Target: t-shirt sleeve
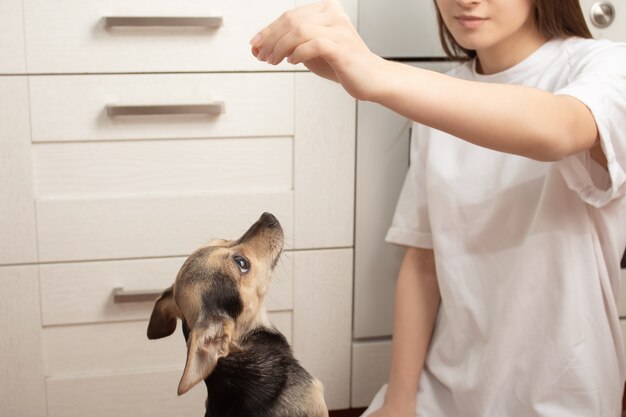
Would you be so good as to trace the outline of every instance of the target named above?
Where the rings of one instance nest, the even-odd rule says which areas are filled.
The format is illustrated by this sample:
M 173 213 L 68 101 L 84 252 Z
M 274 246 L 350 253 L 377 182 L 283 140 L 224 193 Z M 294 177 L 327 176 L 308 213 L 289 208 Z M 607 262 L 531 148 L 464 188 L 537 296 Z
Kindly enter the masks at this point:
M 587 106 L 595 119 L 602 148 L 607 160 L 609 183 L 606 187 L 592 178 L 593 164 L 588 151 L 569 156 L 558 162 L 557 165 L 569 188 L 576 192 L 583 201 L 595 207 L 602 207 L 624 193 L 626 178 L 626 44 L 607 43 L 599 43 L 599 50 L 589 55 L 577 65 L 571 82 L 563 88 L 558 90 L 555 94 L 572 96 Z
M 425 148 L 420 142 L 420 132 L 424 131 L 424 126 L 414 123 L 412 131 L 411 154 L 411 163 L 397 204 L 392 223 L 386 237 L 386 242 L 405 246 L 432 249 L 432 242 L 428 212 L 426 187 Z

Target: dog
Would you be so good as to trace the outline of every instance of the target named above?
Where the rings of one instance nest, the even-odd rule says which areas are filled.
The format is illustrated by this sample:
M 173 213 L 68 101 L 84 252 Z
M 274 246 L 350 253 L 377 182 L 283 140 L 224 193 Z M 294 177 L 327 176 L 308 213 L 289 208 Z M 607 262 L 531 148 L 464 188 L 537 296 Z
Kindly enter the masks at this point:
M 178 395 L 184 394 L 203 379 L 208 392 L 205 417 L 327 417 L 328 413 L 323 394 L 323 385 L 304 369 L 294 357 L 286 338 L 269 322 L 263 303 L 275 267 L 283 250 L 284 233 L 279 222 L 271 213 L 264 213 L 237 241 L 218 240 L 196 250 L 184 262 L 172 286 L 165 290 L 155 303 L 147 330 L 148 339 L 157 339 L 171 335 L 176 327 L 177 319 L 181 319 L 183 332 L 187 345 L 186 363 L 178 388 Z

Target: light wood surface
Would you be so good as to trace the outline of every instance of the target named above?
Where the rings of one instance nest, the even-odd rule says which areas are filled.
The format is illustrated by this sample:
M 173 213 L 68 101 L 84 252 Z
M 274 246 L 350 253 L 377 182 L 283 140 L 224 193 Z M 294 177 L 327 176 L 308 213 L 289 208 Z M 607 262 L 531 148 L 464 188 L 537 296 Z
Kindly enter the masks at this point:
M 95 375 L 111 373 L 144 373 L 156 370 L 184 368 L 187 349 L 180 322 L 177 323 L 177 329 L 171 336 L 156 340 L 149 340 L 146 334 L 149 320 L 125 322 L 90 324 L 74 326 L 61 326 L 45 327 L 43 334 L 43 340 L 46 347 L 45 360 L 45 375 L 52 378 L 79 378 L 85 375 Z M 292 311 L 268 313 L 270 321 L 290 340 L 292 336 Z M 118 389 L 125 390 L 124 386 Z
M 214 194 L 99 199 L 37 200 L 37 209 L 39 252 L 41 261 L 93 260 L 188 255 L 197 247 L 213 238 L 240 236 L 252 225 L 265 210 L 271 212 L 279 218 L 285 231 L 287 249 L 292 247 L 293 196 L 291 191 L 255 194 L 257 193 Z
M 0 342 L 0 412 L 1 416 L 40 417 L 45 415 L 44 371 L 42 349 L 41 322 L 39 304 L 39 286 L 36 266 L 22 266 L 18 267 L 0 267 L 0 328 L 4 329 Z
M 0 264 L 12 264 L 32 262 L 37 261 L 37 255 L 35 231 L 35 212 L 32 179 L 32 166 L 29 130 L 28 89 L 26 77 L 18 77 L 0 77 L 0 237 Z M 7 6 L 0 6 L 0 14 L 3 8 Z
M 291 190 L 293 186 L 292 172 L 293 137 L 275 138 L 212 139 L 204 140 L 172 140 L 120 142 L 41 144 L 34 146 L 34 158 L 36 194 L 40 198 L 113 197 L 165 193 L 176 194 L 217 192 L 226 190 L 230 192 L 245 192 L 249 190 Z
M 44 0 L 24 0 L 28 67 L 31 73 L 95 73 L 137 72 L 226 71 L 238 71 L 267 70 L 267 64 L 258 61 L 249 53 L 248 40 L 267 23 L 294 5 L 294 0 L 265 0 L 252 2 L 241 0 L 215 0 L 210 2 L 199 0 L 138 0 L 130 2 L 123 0 L 62 0 L 51 2 Z M 106 28 L 104 20 L 108 16 L 223 16 L 223 26 L 217 29 L 195 28 Z M 282 69 L 289 68 L 288 64 L 283 64 Z
M 294 173 L 295 195 L 295 245 L 299 248 L 332 248 L 353 246 L 354 191 L 355 169 L 355 129 L 356 103 L 337 85 L 306 72 L 306 74 L 296 74 L 296 129 Z
M 330 409 L 342 409 L 350 407 L 350 376 L 352 289 L 352 249 L 302 251 L 294 254 L 295 270 L 294 295 L 294 339 L 293 346 L 296 357 L 300 360 L 304 367 L 324 384 L 326 403 Z
M 22 0 L 3 0 L 0 4 L 0 74 L 16 74 L 25 72 L 26 68 L 24 40 L 23 19 Z
M 29 77 L 33 142 L 150 139 L 215 138 L 233 137 L 293 136 L 294 73 L 257 73 L 243 74 L 229 73 L 225 74 L 166 74 L 58 76 Z M 176 105 L 212 103 L 216 101 L 224 102 L 224 113 L 216 116 L 197 115 L 169 116 L 128 116 L 110 117 L 107 113 L 107 105 Z

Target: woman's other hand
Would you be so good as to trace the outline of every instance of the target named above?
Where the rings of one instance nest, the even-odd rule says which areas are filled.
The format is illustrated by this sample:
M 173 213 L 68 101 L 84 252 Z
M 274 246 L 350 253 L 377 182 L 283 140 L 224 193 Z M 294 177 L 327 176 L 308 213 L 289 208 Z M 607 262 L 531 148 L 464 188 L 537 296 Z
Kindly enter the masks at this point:
M 348 93 L 357 99 L 370 100 L 376 95 L 377 79 L 384 76 L 382 69 L 386 61 L 371 52 L 360 37 L 347 15 L 337 0 L 326 0 L 321 2 L 309 4 L 288 11 L 259 32 L 251 41 L 252 54 L 259 59 L 275 66 L 285 59 L 292 64 L 302 63 L 314 73 L 325 78 L 341 83 Z

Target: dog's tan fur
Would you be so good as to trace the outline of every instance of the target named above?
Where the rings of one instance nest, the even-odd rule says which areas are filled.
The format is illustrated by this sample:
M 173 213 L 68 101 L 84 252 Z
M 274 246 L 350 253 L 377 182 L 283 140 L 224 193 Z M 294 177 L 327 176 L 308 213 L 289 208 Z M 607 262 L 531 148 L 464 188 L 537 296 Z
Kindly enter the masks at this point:
M 226 357 L 233 352 L 241 352 L 246 337 L 256 329 L 268 329 L 272 332 L 277 332 L 268 321 L 264 303 L 275 265 L 282 250 L 283 233 L 277 220 L 269 214 L 278 226 L 263 226 L 264 216 L 240 239 L 235 241 L 217 240 L 196 250 L 184 263 L 173 285 L 157 300 L 148 329 L 148 337 L 153 338 L 165 337 L 173 332 L 178 318 L 182 319 L 189 330 L 187 360 L 178 389 L 179 395 L 184 393 L 211 374 L 220 359 Z M 324 401 L 322 384 L 313 377 L 308 383 L 298 383 L 292 380 L 279 398 L 274 415 L 302 415 L 320 417 L 329 415 Z M 229 304 L 222 310 L 207 310 L 207 301 L 202 295 L 223 291 L 225 287 L 237 289 L 239 303 L 236 308 Z M 238 262 L 243 258 L 250 264 L 249 270 L 242 269 Z M 236 317 L 227 309 L 233 307 L 236 311 Z

